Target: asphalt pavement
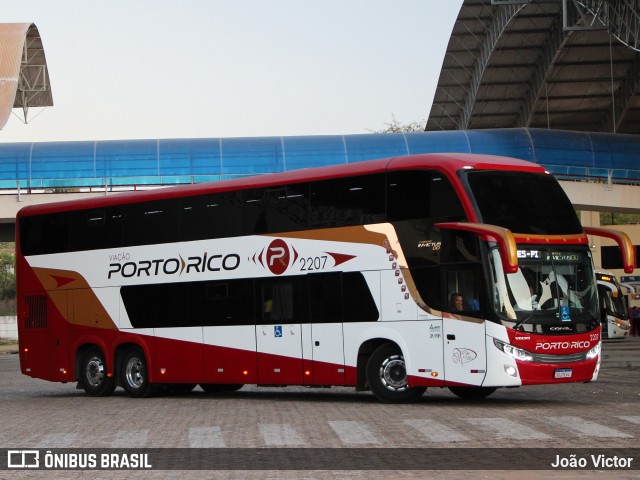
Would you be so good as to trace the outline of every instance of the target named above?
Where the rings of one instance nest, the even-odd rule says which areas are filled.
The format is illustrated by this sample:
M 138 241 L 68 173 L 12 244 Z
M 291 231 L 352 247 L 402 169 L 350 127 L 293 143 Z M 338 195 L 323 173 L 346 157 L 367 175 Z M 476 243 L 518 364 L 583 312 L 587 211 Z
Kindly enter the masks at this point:
M 602 368 L 640 368 L 640 336 L 630 336 L 620 339 L 607 339 L 603 341 L 602 350 Z

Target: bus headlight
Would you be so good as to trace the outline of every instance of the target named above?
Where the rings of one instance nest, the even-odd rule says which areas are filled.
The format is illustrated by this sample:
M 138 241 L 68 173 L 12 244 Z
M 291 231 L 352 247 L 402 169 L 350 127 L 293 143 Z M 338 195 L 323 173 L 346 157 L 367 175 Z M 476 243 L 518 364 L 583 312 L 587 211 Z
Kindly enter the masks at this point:
M 595 346 L 588 351 L 586 355 L 586 359 L 592 359 L 596 357 L 600 354 L 601 348 L 601 344 L 599 341 Z
M 616 318 L 614 318 L 612 322 L 615 326 L 623 330 L 629 330 L 629 324 L 626 322 Z
M 500 350 L 510 357 L 520 361 L 533 361 L 533 355 L 529 352 L 525 350 L 515 347 L 509 344 L 503 342 L 494 338 L 493 341 L 495 346 Z

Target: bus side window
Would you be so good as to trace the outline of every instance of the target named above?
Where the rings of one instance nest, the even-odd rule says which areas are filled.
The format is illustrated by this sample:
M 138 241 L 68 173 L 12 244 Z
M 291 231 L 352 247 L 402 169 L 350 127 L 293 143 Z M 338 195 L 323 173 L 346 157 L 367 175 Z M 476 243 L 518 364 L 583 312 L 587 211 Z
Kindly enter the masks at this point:
M 342 322 L 343 299 L 342 296 L 342 273 L 338 272 L 326 273 L 312 274 L 307 276 L 309 283 L 309 291 L 310 323 L 337 323 Z
M 233 192 L 181 198 L 180 215 L 180 224 L 181 240 L 187 241 L 238 236 L 242 235 L 241 214 L 241 203 L 238 195 Z
M 27 216 L 20 219 L 19 229 L 21 233 L 21 249 L 23 255 L 33 255 L 64 252 L 69 251 L 70 227 L 71 216 L 75 212 L 63 212 L 46 215 L 40 215 L 31 217 Z
M 253 324 L 254 318 L 252 296 L 253 282 L 249 279 L 239 279 L 235 280 L 208 283 L 204 282 L 191 282 L 189 305 L 190 326 L 208 325 L 214 326 L 231 325 L 248 325 Z
M 481 314 L 481 296 L 478 290 L 479 281 L 477 273 L 473 270 L 450 270 L 446 272 L 446 288 L 448 304 L 447 310 L 451 312 L 462 311 L 472 316 Z
M 384 222 L 386 218 L 385 209 L 385 174 L 375 174 L 341 178 L 311 183 L 311 216 L 310 223 L 312 228 L 323 228 L 359 225 Z
M 434 223 L 441 221 L 461 221 L 467 219 L 459 198 L 447 177 L 436 171 L 422 170 L 390 171 L 387 177 L 387 211 L 388 221 L 397 221 L 419 219 L 429 219 Z M 407 192 L 411 192 L 411 199 L 406 199 Z
M 161 201 L 145 202 L 137 204 L 132 204 L 122 209 L 123 219 L 123 227 L 124 245 L 128 246 L 175 242 L 179 240 L 179 212 L 176 206 L 176 202 L 172 200 L 163 200 Z
M 265 219 L 268 233 L 273 233 L 305 230 L 309 228 L 309 212 L 310 208 L 309 197 L 309 184 L 305 183 L 273 188 L 265 191 Z
M 257 296 L 260 302 L 260 311 L 262 312 L 259 318 L 261 323 L 308 323 L 308 297 L 306 293 L 306 280 L 304 276 L 296 276 L 285 279 L 263 279 L 257 282 L 258 294 Z

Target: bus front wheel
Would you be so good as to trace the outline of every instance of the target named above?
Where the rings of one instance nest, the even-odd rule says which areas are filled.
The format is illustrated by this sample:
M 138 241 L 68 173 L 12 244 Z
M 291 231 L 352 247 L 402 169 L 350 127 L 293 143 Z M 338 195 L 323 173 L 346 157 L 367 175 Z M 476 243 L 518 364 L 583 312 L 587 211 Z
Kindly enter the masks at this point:
M 366 368 L 366 376 L 369 387 L 375 396 L 380 400 L 387 403 L 399 403 L 415 401 L 427 390 L 423 387 L 409 387 L 405 362 L 400 350 L 395 344 L 384 344 L 376 349 L 369 358 Z
M 150 397 L 154 394 L 156 390 L 155 386 L 149 383 L 149 379 L 146 359 L 143 351 L 137 347 L 132 347 L 125 351 L 119 371 L 120 383 L 128 396 L 136 398 Z
M 80 370 L 79 381 L 80 385 L 89 396 L 108 396 L 114 391 L 115 387 L 114 379 L 108 375 L 106 365 L 105 356 L 101 349 L 97 347 L 91 347 L 82 353 L 80 361 Z

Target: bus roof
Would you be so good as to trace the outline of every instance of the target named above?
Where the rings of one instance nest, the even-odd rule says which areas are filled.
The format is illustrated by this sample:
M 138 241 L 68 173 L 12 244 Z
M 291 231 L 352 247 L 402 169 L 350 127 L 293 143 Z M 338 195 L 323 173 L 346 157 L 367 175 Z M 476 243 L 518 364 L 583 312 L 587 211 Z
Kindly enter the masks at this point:
M 56 212 L 102 208 L 115 205 L 193 196 L 210 193 L 268 187 L 358 175 L 380 173 L 390 170 L 422 169 L 427 168 L 440 171 L 453 180 L 457 171 L 464 169 L 493 170 L 513 170 L 537 173 L 548 173 L 541 165 L 515 158 L 479 154 L 451 153 L 442 154 L 421 154 L 314 168 L 293 170 L 284 172 L 188 185 L 160 188 L 149 190 L 119 193 L 91 198 L 48 203 L 23 207 L 18 213 L 16 217 L 47 214 Z

